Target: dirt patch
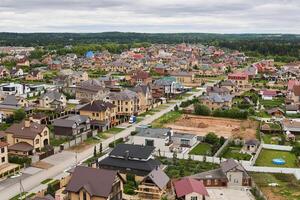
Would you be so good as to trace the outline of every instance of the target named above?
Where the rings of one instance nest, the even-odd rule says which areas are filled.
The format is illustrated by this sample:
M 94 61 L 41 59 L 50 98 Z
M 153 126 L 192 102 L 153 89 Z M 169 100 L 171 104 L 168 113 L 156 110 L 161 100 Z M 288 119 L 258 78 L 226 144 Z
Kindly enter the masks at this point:
M 87 149 L 88 149 L 94 145 L 92 144 L 88 144 L 83 142 L 79 144 L 68 149 L 66 150 L 69 151 L 70 151 L 79 153 L 85 151 Z
M 267 198 L 267 199 L 278 200 L 285 200 L 288 199 L 282 196 L 278 195 L 278 191 L 276 191 L 276 188 L 262 187 L 264 188 L 261 188 L 262 191 Z
M 213 132 L 218 135 L 228 138 L 232 136 L 236 138 L 252 139 L 256 138 L 256 130 L 258 123 L 254 121 L 250 120 L 240 120 L 224 118 L 209 117 L 203 116 L 189 115 L 185 115 L 175 122 L 164 126 L 171 128 L 175 131 L 182 132 L 186 132 L 198 135 L 203 136 L 210 132 Z
M 32 164 L 32 166 L 37 168 L 44 169 L 48 169 L 52 167 L 53 165 L 43 161 L 39 161 L 37 162 Z

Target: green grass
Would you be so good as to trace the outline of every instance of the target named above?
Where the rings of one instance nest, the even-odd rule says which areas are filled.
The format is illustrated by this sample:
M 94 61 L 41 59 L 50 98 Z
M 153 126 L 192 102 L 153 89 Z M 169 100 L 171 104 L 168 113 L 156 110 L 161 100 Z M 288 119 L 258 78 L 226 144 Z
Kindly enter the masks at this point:
M 300 199 L 300 192 L 299 194 L 300 188 L 300 183 L 293 175 L 289 174 L 281 174 L 261 173 L 250 173 L 251 177 L 253 178 L 255 182 L 262 191 L 268 190 L 270 192 L 275 196 L 280 197 L 279 199 L 298 200 Z M 267 184 L 274 183 L 280 184 L 276 187 L 272 187 Z
M 165 124 L 169 123 L 174 122 L 182 116 L 182 113 L 179 111 L 170 111 L 159 118 L 153 121 L 151 125 L 152 125 L 153 128 L 160 128 L 164 126 Z
M 264 142 L 264 143 L 269 144 L 273 144 L 277 145 L 281 142 L 278 141 L 282 138 L 281 137 L 279 134 L 264 134 L 262 137 L 262 138 Z M 279 138 L 277 139 L 274 138 Z
M 40 183 L 43 184 L 47 184 L 54 179 L 49 178 L 44 180 Z
M 52 137 L 50 140 L 50 144 L 53 146 L 59 146 L 64 143 L 68 141 L 68 138 L 62 138 L 64 137 L 60 138 L 56 138 Z
M 186 160 L 180 159 L 176 159 L 176 161 L 174 164 L 173 159 L 163 158 L 159 158 L 159 159 L 163 165 L 167 165 L 168 166 L 166 170 L 165 171 L 168 176 L 173 179 L 173 178 L 177 178 L 181 177 L 188 176 L 210 170 L 215 169 L 219 167 L 219 165 L 212 163 L 196 161 L 190 159 Z
M 259 100 L 260 104 L 261 104 L 266 108 L 281 107 L 282 107 L 282 104 L 284 104 L 284 98 L 280 97 L 281 98 L 273 98 L 273 100 L 264 100 L 260 98 Z
M 200 143 L 192 149 L 189 153 L 189 154 L 198 155 L 210 155 L 208 156 L 212 155 L 212 145 L 207 143 Z
M 102 132 L 103 135 L 103 133 L 106 134 L 116 134 L 124 130 L 124 128 L 120 128 L 114 127 L 106 131 Z
M 232 158 L 238 160 L 249 160 L 251 159 L 251 155 L 250 155 L 246 153 L 240 153 L 240 151 L 242 147 L 243 146 L 230 146 L 226 148 L 225 149 L 223 153 L 222 152 L 222 157 L 226 158 L 229 159 L 227 158 Z
M 260 154 L 257 160 L 256 161 L 255 165 L 258 166 L 277 167 L 298 168 L 297 162 L 297 159 L 295 155 L 293 153 L 286 151 L 271 150 L 267 149 L 263 149 Z M 287 162 L 283 165 L 277 165 L 272 163 L 272 159 L 274 159 L 275 158 L 280 158 L 285 160 Z
M 10 200 L 19 200 L 20 194 L 17 194 L 17 195 L 9 199 Z M 27 192 L 22 192 L 21 195 L 23 198 L 24 200 L 24 195 L 27 195 L 29 193 Z

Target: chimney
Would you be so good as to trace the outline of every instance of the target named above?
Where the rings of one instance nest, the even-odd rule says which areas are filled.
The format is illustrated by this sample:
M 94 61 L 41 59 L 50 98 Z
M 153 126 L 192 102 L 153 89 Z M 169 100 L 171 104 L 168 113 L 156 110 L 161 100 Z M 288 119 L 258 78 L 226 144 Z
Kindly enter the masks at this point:
M 24 125 L 25 128 L 29 128 L 31 123 L 30 119 L 26 118 L 24 122 L 25 122 Z
M 129 150 L 126 150 L 125 153 L 125 160 L 128 160 L 129 156 Z

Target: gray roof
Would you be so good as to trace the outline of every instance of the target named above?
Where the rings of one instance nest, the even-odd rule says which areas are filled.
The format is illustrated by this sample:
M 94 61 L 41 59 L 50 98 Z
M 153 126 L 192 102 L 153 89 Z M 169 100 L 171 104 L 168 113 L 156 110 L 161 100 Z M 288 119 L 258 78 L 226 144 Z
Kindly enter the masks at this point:
M 6 97 L 1 104 L 1 105 L 12 106 L 18 107 L 16 106 L 18 106 L 18 102 L 16 98 L 16 96 L 10 95 L 6 96 Z
M 190 176 L 191 178 L 203 180 L 208 179 L 223 179 L 227 180 L 227 176 L 225 174 L 222 170 L 222 169 L 218 168 L 220 169 L 216 169 L 208 171 L 207 171 Z
M 194 137 L 198 137 L 197 136 L 193 134 L 185 133 L 175 132 L 173 135 L 173 137 L 182 138 L 189 139 L 193 139 Z
M 109 156 L 114 157 L 121 157 L 125 158 L 128 157 L 128 159 L 148 159 L 151 155 L 155 148 L 155 147 L 150 146 L 146 146 L 129 144 L 119 144 L 110 152 Z M 129 155 L 126 155 L 127 154 Z
M 242 165 L 233 159 L 229 159 L 225 161 L 220 164 L 221 168 L 224 173 L 226 173 L 231 170 L 234 169 L 240 170 L 241 171 L 246 172 Z
M 137 93 L 133 91 L 126 89 L 124 91 L 118 92 L 112 92 L 109 94 L 109 98 L 112 100 L 133 100 L 138 98 Z
M 65 127 L 73 127 L 74 123 L 76 125 L 79 125 L 83 123 L 87 123 L 88 120 L 89 122 L 89 118 L 87 116 L 79 115 L 72 115 L 67 118 L 63 119 L 55 119 L 53 123 L 54 126 Z
M 116 107 L 115 105 L 109 102 L 104 101 L 100 100 L 97 100 L 93 101 L 79 108 L 79 110 L 89 111 L 93 111 L 97 112 L 106 111 L 108 109 Z
M 204 97 L 204 98 L 209 100 L 213 102 L 220 103 L 228 102 L 232 101 L 233 95 L 220 95 L 216 93 L 210 93 L 209 95 Z
M 63 94 L 57 91 L 48 91 L 50 92 L 45 92 L 47 93 L 43 94 L 41 98 L 46 98 L 47 97 L 52 100 L 60 100 L 61 96 L 63 96 Z
M 161 168 L 158 167 L 154 169 L 144 178 L 144 180 L 148 178 L 152 180 L 152 182 L 156 184 L 156 186 L 160 188 L 161 189 L 165 188 L 168 183 L 170 180 L 170 179 L 167 175 Z
M 144 137 L 159 138 L 164 138 L 168 137 L 167 134 L 171 132 L 169 131 L 172 129 L 166 128 L 143 128 L 135 135 L 138 136 Z

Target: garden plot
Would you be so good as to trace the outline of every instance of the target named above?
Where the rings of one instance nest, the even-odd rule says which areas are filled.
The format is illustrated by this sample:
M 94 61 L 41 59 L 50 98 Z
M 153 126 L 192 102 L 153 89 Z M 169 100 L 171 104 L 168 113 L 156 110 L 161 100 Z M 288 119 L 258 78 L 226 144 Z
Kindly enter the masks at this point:
M 184 115 L 175 121 L 171 123 L 164 125 L 164 127 L 168 127 L 173 129 L 175 131 L 182 132 L 186 132 L 201 136 L 205 136 L 208 132 L 213 132 L 220 137 L 221 136 L 228 138 L 232 136 L 241 138 L 246 139 L 256 139 L 256 131 L 258 124 L 257 122 L 249 120 L 240 120 L 224 118 L 209 117 L 205 116 L 188 115 Z

